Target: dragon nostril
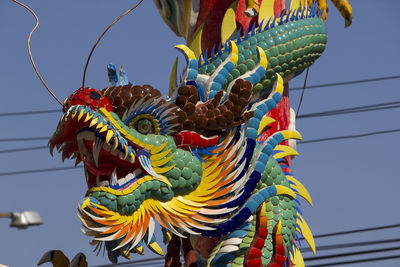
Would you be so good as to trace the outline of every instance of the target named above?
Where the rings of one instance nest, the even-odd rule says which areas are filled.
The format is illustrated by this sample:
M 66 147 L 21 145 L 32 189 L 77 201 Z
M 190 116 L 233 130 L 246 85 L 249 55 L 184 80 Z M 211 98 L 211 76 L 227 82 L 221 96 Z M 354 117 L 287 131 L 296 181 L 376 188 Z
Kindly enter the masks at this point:
M 97 92 L 95 91 L 91 91 L 89 95 L 90 95 L 90 96 L 93 100 L 97 100 L 101 99 L 101 95 Z

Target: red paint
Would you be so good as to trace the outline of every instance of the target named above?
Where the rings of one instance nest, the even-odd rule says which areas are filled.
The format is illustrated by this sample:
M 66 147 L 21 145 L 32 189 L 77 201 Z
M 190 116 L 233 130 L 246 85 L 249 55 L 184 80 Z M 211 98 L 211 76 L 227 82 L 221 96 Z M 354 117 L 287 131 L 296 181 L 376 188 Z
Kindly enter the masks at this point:
M 275 0 L 274 7 L 274 14 L 280 16 L 281 12 L 286 8 L 286 0 Z
M 259 259 L 253 259 L 246 262 L 246 267 L 258 267 L 262 266 L 262 263 L 261 258 L 257 258 Z
M 112 111 L 112 107 L 109 102 L 109 101 L 101 92 L 96 90 L 97 89 L 89 88 L 80 88 L 77 90 L 69 96 L 65 102 L 66 106 L 67 109 L 72 106 L 79 105 L 83 105 L 88 106 L 94 110 L 98 109 L 99 108 L 104 108 L 108 111 Z M 66 111 L 65 109 L 64 112 Z
M 179 147 L 186 148 L 184 147 L 189 148 L 189 146 L 192 148 L 204 148 L 217 145 L 219 140 L 219 136 L 209 137 L 205 137 L 195 132 L 189 131 L 183 131 L 174 135 L 174 139 L 177 146 Z

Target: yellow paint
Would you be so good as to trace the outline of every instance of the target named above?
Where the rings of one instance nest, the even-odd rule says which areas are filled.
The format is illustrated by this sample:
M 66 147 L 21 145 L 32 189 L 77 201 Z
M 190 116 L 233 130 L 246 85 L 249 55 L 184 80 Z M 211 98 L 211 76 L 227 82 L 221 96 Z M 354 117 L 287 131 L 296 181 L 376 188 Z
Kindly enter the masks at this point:
M 176 58 L 173 65 L 170 76 L 169 87 L 169 93 L 170 97 L 172 96 L 173 92 L 177 89 L 176 85 L 177 81 L 177 73 L 178 57 L 176 57 Z
M 107 125 L 104 125 L 99 131 L 100 133 L 104 132 L 108 129 Z
M 84 114 L 85 109 L 82 109 L 79 114 L 78 117 L 78 121 L 81 119 Z
M 274 90 L 280 94 L 282 95 L 283 93 L 284 88 L 283 83 L 283 79 L 277 72 L 277 78 L 274 83 L 273 90 Z
M 155 242 L 152 243 L 148 245 L 155 251 L 155 252 L 161 256 L 165 255 L 164 254 L 164 253 L 159 245 Z
M 91 119 L 94 115 L 95 114 L 91 114 L 88 112 L 84 121 L 85 122 L 86 122 Z
M 279 221 L 277 225 L 276 235 L 281 235 L 282 227 L 281 221 Z
M 293 190 L 292 190 L 289 188 L 285 186 L 277 185 L 275 185 L 275 186 L 277 190 L 277 195 L 287 195 L 293 198 L 294 199 L 296 199 L 296 195 Z
M 263 49 L 259 47 L 257 47 L 257 48 L 259 55 L 259 62 L 260 66 L 264 68 L 265 69 L 267 69 L 268 63 L 268 61 L 265 53 Z
M 169 153 L 172 149 L 173 148 L 171 148 L 167 150 L 156 154 L 150 156 L 150 160 L 155 161 L 160 160 L 168 155 Z
M 293 267 L 305 267 L 304 261 L 302 255 L 300 251 L 296 246 L 294 249 L 294 255 L 291 253 L 290 252 L 291 256 L 292 262 L 294 265 Z
M 181 51 L 185 54 L 188 59 L 189 60 L 196 59 L 195 53 L 188 47 L 185 45 L 176 45 L 175 48 Z
M 268 21 L 268 19 L 274 16 L 274 8 L 275 0 L 265 0 L 261 2 L 258 18 L 258 20 L 259 24 L 260 24 L 262 20 L 267 21 Z
M 164 165 L 168 163 L 173 157 L 175 153 L 172 153 L 171 155 L 162 159 L 158 160 L 151 161 L 151 165 L 154 167 L 159 167 Z
M 96 127 L 96 129 L 99 129 L 103 127 L 104 125 L 103 121 L 101 121 Z
M 201 54 L 201 42 L 203 26 L 202 24 L 196 31 L 194 35 L 190 44 L 189 45 L 190 48 L 194 53 L 197 59 L 198 58 L 199 58 Z
M 173 165 L 163 168 L 153 168 L 156 173 L 160 174 L 165 173 L 174 168 L 176 164 L 173 164 Z
M 352 8 L 348 1 L 349 0 L 332 0 L 332 2 L 336 7 L 338 9 L 342 16 L 345 20 L 345 27 L 346 27 L 350 26 L 352 22 L 353 16 Z
M 191 7 L 191 0 L 186 0 L 185 3 L 185 31 L 184 29 L 185 33 L 185 39 L 188 39 L 188 35 L 189 23 Z
M 107 134 L 106 135 L 106 142 L 109 143 L 109 142 L 114 135 L 114 132 L 112 130 L 108 130 Z
M 296 139 L 301 140 L 302 138 L 301 134 L 299 132 L 295 131 L 287 130 L 285 130 L 280 132 L 283 136 L 285 140 L 292 139 Z
M 89 127 L 91 127 L 97 124 L 98 122 L 98 118 L 94 118 L 90 123 Z
M 291 155 L 299 155 L 299 153 L 294 149 L 288 146 L 284 145 L 277 145 L 274 150 L 276 150 L 274 151 L 279 150 L 284 151 L 290 154 Z
M 153 155 L 159 153 L 167 146 L 168 142 L 167 140 L 166 142 L 162 144 L 159 146 L 153 147 L 150 151 L 151 154 Z
M 223 43 L 229 40 L 233 34 L 236 30 L 236 11 L 237 1 L 235 1 L 227 10 L 224 16 L 221 26 L 221 42 Z
M 230 60 L 233 64 L 237 65 L 236 64 L 238 60 L 238 49 L 235 42 L 231 41 L 230 40 L 231 54 Z
M 298 231 L 298 228 L 297 230 L 300 234 L 301 232 L 304 238 L 307 242 L 312 250 L 314 254 L 316 253 L 315 242 L 311 231 L 309 227 L 301 215 L 302 214 L 297 213 L 298 218 L 299 217 L 296 221 L 301 231 Z
M 290 4 L 290 8 L 291 10 L 293 9 L 297 9 L 300 5 L 303 6 L 304 6 L 304 1 L 306 0 L 291 0 Z
M 309 193 L 305 187 L 299 181 L 293 177 L 288 175 L 288 176 L 285 177 L 290 181 L 294 183 L 295 188 L 298 192 L 298 196 L 299 195 L 305 199 L 312 207 L 313 205 L 313 203 Z
M 78 109 L 74 109 L 76 110 L 71 114 L 71 118 L 74 118 L 76 116 Z
M 272 123 L 276 121 L 276 120 L 270 117 L 266 116 L 265 116 L 261 119 L 258 131 L 258 135 L 260 135 L 262 131 L 263 131 L 265 127 Z

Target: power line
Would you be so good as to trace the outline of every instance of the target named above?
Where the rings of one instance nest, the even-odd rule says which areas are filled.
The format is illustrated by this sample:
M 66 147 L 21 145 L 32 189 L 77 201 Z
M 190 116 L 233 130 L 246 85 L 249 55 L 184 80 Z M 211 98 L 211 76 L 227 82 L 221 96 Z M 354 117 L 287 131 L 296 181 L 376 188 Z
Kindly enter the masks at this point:
M 336 140 L 345 139 L 359 138 L 368 136 L 384 134 L 392 133 L 396 132 L 400 132 L 400 129 L 395 129 L 391 130 L 387 130 L 383 131 L 372 132 L 361 134 L 354 135 L 338 136 L 326 138 L 317 139 L 301 141 L 298 141 L 297 144 L 301 144 L 314 143 L 319 142 Z
M 394 105 L 396 104 L 400 104 L 400 101 L 396 101 L 394 102 L 390 102 L 378 104 L 361 106 L 350 108 L 339 109 L 327 111 L 318 112 L 305 114 L 297 116 L 296 119 L 308 118 L 324 116 L 328 116 L 345 114 L 354 113 L 359 113 L 371 111 L 382 110 L 388 109 L 399 108 L 400 106 L 400 105 Z
M 378 253 L 392 251 L 399 250 L 400 248 L 400 247 L 390 247 L 392 248 L 375 249 L 371 250 L 367 250 L 351 252 L 334 254 L 329 255 L 319 256 L 314 257 L 304 258 L 304 261 L 325 260 L 325 259 L 338 258 L 352 256 L 361 255 L 365 254 Z
M 306 73 L 304 82 L 301 95 L 297 109 L 296 114 L 295 112 L 296 116 L 296 118 L 299 113 L 300 109 L 303 99 L 306 87 L 309 71 L 309 67 L 308 66 Z
M 314 239 L 327 237 L 334 236 L 350 234 L 363 232 L 370 231 L 382 230 L 387 229 L 396 228 L 400 227 L 400 224 L 390 224 L 392 225 L 387 225 L 374 227 L 364 228 L 351 230 L 345 231 L 335 232 L 326 234 L 314 235 Z
M 26 151 L 38 150 L 47 148 L 47 146 L 38 146 L 34 147 L 30 147 L 22 148 L 12 149 L 0 150 L 0 154 L 3 153 L 19 152 Z
M 0 138 L 0 142 L 11 142 L 28 141 L 45 140 L 48 140 L 52 137 L 25 137 L 21 138 Z
M 332 87 L 346 85 L 356 84 L 363 83 L 373 82 L 386 80 L 399 79 L 400 77 L 400 75 L 394 75 L 396 76 L 376 77 L 378 78 L 365 79 L 349 81 L 333 83 L 328 83 L 315 85 L 307 86 L 306 90 L 315 88 Z M 301 90 L 304 88 L 302 87 L 294 87 L 289 90 L 293 91 Z
M 322 246 L 318 246 L 317 249 L 319 251 L 330 250 L 337 249 L 358 247 L 375 245 L 382 244 L 393 243 L 400 242 L 400 239 L 385 239 L 383 240 L 378 240 L 361 242 L 347 243 L 337 244 Z M 302 248 L 300 249 L 302 253 L 311 252 L 312 252 L 312 249 L 307 247 L 308 248 Z
M 394 76 L 390 76 L 380 77 L 368 79 L 364 79 L 358 80 L 348 81 L 333 83 L 329 83 L 313 85 L 308 86 L 304 89 L 322 88 L 327 87 L 333 87 L 337 86 L 354 84 L 381 81 L 387 80 L 398 79 L 400 78 L 400 75 L 396 75 Z M 18 112 L 4 113 L 0 113 L 0 117 L 12 116 L 31 115 L 37 115 L 49 113 L 57 113 L 62 111 L 59 109 L 52 109 L 50 110 L 44 110 L 28 111 Z M 290 91 L 294 91 L 301 90 L 303 89 L 302 85 L 301 87 L 296 87 L 290 88 Z
M 53 110 L 44 110 L 30 111 L 18 112 L 4 113 L 0 113 L 0 117 L 11 116 L 31 115 L 45 114 L 50 113 L 58 113 L 63 111 L 59 109 L 55 109 Z
M 25 174 L 36 173 L 47 172 L 58 171 L 74 169 L 80 169 L 84 167 L 82 166 L 78 166 L 76 167 L 70 166 L 68 167 L 60 167 L 52 168 L 40 169 L 28 170 L 20 171 L 8 172 L 0 173 L 0 176 L 5 176 L 14 175 Z
M 400 258 L 400 255 L 394 255 L 392 256 L 388 256 L 371 258 L 355 260 L 338 262 L 329 263 L 313 265 L 308 265 L 308 267 L 318 267 L 335 266 L 340 265 L 353 264 L 367 262 L 382 261 Z

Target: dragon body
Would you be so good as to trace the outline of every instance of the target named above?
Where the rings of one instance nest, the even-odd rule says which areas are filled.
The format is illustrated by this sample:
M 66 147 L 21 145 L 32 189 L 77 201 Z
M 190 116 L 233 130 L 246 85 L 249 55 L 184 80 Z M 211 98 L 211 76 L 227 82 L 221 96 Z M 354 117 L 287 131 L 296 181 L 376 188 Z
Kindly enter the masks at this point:
M 315 251 L 315 246 L 311 233 L 299 210 L 296 198 L 300 195 L 312 204 L 310 196 L 302 184 L 291 173 L 290 158 L 298 154 L 288 140 L 302 138 L 293 128 L 293 119 L 282 119 L 276 110 L 287 97 L 284 84 L 310 66 L 324 51 L 327 39 L 325 23 L 321 17 L 325 14 L 317 5 L 299 6 L 289 11 L 281 11 L 270 19 L 250 22 L 265 10 L 264 2 L 244 1 L 232 1 L 225 10 L 232 8 L 232 4 L 245 2 L 243 9 L 255 16 L 244 20 L 232 33 L 229 40 L 207 38 L 207 31 L 200 34 L 209 41 L 202 42 L 206 48 L 194 44 L 199 33 L 207 28 L 207 20 L 200 11 L 198 22 L 203 15 L 203 22 L 186 30 L 192 45 L 177 45 L 187 60 L 187 66 L 178 85 L 173 81 L 170 86 L 170 97 L 164 99 L 159 91 L 148 85 L 139 86 L 128 83 L 124 71 L 117 72 L 112 64 L 108 68 L 110 86 L 102 90 L 80 88 L 65 100 L 64 114 L 50 142 L 50 151 L 56 146 L 63 158 L 76 158 L 76 164 L 83 161 L 88 190 L 78 209 L 84 232 L 93 239 L 91 243 L 99 252 L 103 247 L 113 263 L 120 255 L 129 259 L 132 252 L 142 254 L 144 244 L 158 254 L 164 255 L 154 235 L 156 222 L 161 225 L 166 243 L 172 240 L 190 240 L 190 246 L 195 250 L 198 266 L 282 266 L 294 263 L 302 266 L 302 258 L 298 248 L 297 233 L 301 234 Z M 175 1 L 156 1 L 161 13 L 166 10 L 161 6 Z M 211 248 L 201 244 L 213 244 Z M 175 16 L 180 12 L 169 12 Z M 170 22 L 170 28 L 177 26 Z

